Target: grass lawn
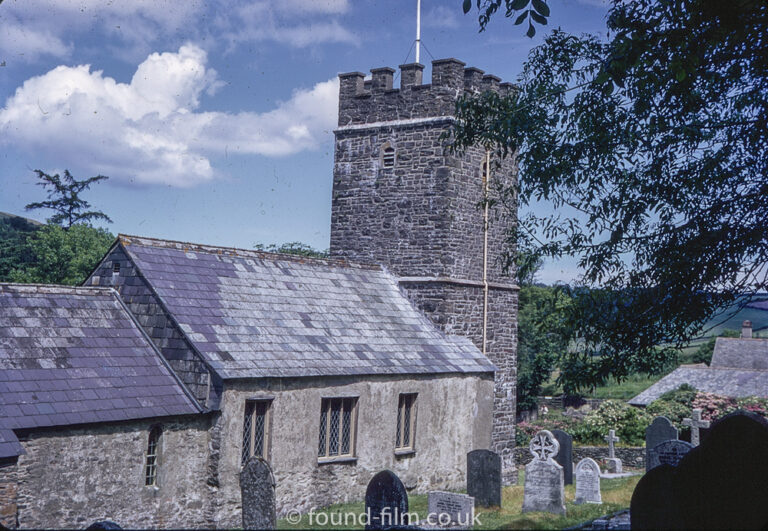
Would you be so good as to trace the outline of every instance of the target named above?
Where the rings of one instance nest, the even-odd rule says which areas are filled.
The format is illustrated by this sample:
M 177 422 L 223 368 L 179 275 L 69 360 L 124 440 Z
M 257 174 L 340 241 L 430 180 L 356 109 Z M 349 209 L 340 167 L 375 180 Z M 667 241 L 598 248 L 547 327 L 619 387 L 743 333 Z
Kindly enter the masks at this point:
M 615 379 L 611 378 L 607 384 L 598 387 L 591 393 L 583 390 L 583 396 L 587 398 L 627 400 L 635 396 L 643 391 L 662 378 L 665 374 L 649 376 L 641 374 L 633 374 L 626 378 L 621 383 L 617 383 Z M 562 394 L 562 390 L 554 383 L 558 375 L 558 371 L 554 371 L 548 382 L 542 386 L 541 395 L 546 396 L 558 396 Z
M 502 508 L 477 510 L 481 524 L 473 529 L 560 529 L 570 527 L 586 521 L 624 509 L 629 507 L 632 493 L 641 476 L 601 480 L 602 505 L 587 504 L 574 506 L 575 487 L 571 484 L 565 488 L 566 508 L 566 517 L 545 513 L 521 513 L 523 498 L 524 470 L 520 470 L 519 486 L 504 487 L 502 494 Z M 312 526 L 308 515 L 304 515 L 298 523 L 290 523 L 285 518 L 278 521 L 277 529 L 356 529 L 360 527 L 353 524 L 353 519 L 348 516 L 348 525 L 335 525 L 330 522 L 343 522 L 346 514 L 359 514 L 364 512 L 364 502 L 337 504 L 317 511 L 313 518 Z M 420 519 L 426 518 L 427 508 L 427 495 L 410 495 L 409 500 L 409 512 L 418 514 Z M 318 520 L 329 522 L 324 526 L 318 525 Z M 318 518 L 317 514 L 327 515 Z

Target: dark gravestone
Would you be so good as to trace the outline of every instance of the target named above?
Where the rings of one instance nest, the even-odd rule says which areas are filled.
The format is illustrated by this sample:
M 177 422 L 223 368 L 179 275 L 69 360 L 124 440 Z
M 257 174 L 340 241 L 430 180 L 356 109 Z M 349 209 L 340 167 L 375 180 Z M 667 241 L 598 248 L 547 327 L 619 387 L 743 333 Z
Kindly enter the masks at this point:
M 388 529 L 408 525 L 408 498 L 406 490 L 403 484 L 396 474 L 387 469 L 376 474 L 368 484 L 365 497 L 365 509 L 369 520 L 366 525 L 366 529 Z
M 647 453 L 648 456 L 646 465 L 647 471 L 662 464 L 667 464 L 674 467 L 678 465 L 682 459 L 688 452 L 694 448 L 692 444 L 685 441 L 675 440 L 667 440 L 658 444 Z
M 752 529 L 763 528 L 768 522 L 768 443 L 768 422 L 758 415 L 742 413 L 727 416 L 713 425 L 708 436 L 701 444 L 686 455 L 675 470 L 674 483 L 678 505 L 688 527 L 699 529 Z
M 467 495 L 474 497 L 476 506 L 488 507 L 493 506 L 501 506 L 501 457 L 495 452 L 483 449 L 470 451 L 467 455 Z
M 105 520 L 95 522 L 86 528 L 86 531 L 119 531 L 123 529 L 123 528 L 113 521 Z M 1 524 L 0 528 L 5 529 Z
M 684 525 L 677 504 L 673 495 L 673 476 L 675 468 L 667 464 L 662 464 L 648 471 L 639 481 L 632 495 L 630 509 L 631 529 L 682 529 Z
M 756 415 L 740 412 L 725 417 L 713 425 L 707 438 L 703 439 L 701 445 L 690 450 L 680 461 L 677 467 L 663 464 L 650 470 L 639 482 L 632 498 L 631 515 L 633 528 L 668 528 L 681 527 L 693 529 L 765 529 L 768 519 L 768 421 Z
M 259 457 L 251 457 L 240 474 L 240 481 L 242 500 L 242 517 L 244 529 L 276 529 L 275 482 L 274 475 L 266 461 Z
M 558 454 L 554 458 L 557 463 L 563 467 L 564 479 L 564 484 L 566 485 L 573 484 L 573 467 L 572 436 L 563 430 L 555 429 L 550 431 L 560 445 Z
M 651 458 L 650 453 L 657 445 L 665 441 L 678 439 L 678 429 L 673 425 L 669 419 L 663 416 L 660 416 L 655 418 L 651 424 L 645 429 L 646 459 L 646 471 L 651 470 L 650 462 Z

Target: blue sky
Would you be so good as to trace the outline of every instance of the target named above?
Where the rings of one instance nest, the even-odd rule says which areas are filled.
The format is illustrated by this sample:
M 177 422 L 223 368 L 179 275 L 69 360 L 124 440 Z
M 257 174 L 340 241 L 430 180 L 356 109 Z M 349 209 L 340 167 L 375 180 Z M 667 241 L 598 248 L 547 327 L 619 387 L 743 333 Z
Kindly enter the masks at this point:
M 283 0 L 240 2 L 177 0 L 6 0 L 0 4 L 0 210 L 44 220 L 48 213 L 24 213 L 24 204 L 44 198 L 31 170 L 57 172 L 68 168 L 78 179 L 102 173 L 111 177 L 85 197 L 113 218 L 110 231 L 251 249 L 254 244 L 302 241 L 320 249 L 328 247 L 333 154 L 333 130 L 336 126 L 338 73 L 413 62 L 416 0 Z M 498 15 L 485 33 L 478 33 L 476 11 L 463 15 L 460 1 L 422 0 L 422 63 L 451 56 L 513 82 L 529 50 L 542 41 L 542 30 L 531 40 L 509 20 Z M 549 27 L 579 33 L 604 33 L 607 4 L 601 0 L 553 0 Z M 572 262 L 547 264 L 540 278 L 547 282 L 574 278 Z

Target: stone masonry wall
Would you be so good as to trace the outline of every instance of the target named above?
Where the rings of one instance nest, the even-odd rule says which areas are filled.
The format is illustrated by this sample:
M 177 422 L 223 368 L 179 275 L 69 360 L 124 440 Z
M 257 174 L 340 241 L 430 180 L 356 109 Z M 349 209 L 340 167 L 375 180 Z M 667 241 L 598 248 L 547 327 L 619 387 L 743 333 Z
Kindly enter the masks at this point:
M 160 302 L 135 267 L 120 245 L 117 245 L 103 260 L 86 283 L 90 285 L 115 288 L 126 305 L 147 334 L 153 341 L 179 377 L 187 386 L 198 401 L 204 406 L 215 407 L 221 386 L 215 382 L 211 386 L 209 397 L 209 380 L 212 375 L 205 363 L 195 352 L 161 306 Z M 114 264 L 119 264 L 120 270 L 116 275 L 113 271 Z
M 628 466 L 640 468 L 645 468 L 645 447 L 615 447 L 615 456 L 622 460 L 623 466 Z M 608 458 L 608 447 L 594 446 L 573 446 L 574 467 L 581 459 L 588 457 L 597 461 Z M 523 466 L 527 464 L 532 460 L 532 456 L 527 446 L 515 449 L 515 460 L 517 464 Z
M 490 375 L 452 375 L 384 377 L 345 377 L 274 379 L 246 382 L 228 382 L 222 399 L 220 480 L 217 523 L 219 527 L 240 527 L 241 501 L 239 483 L 245 401 L 252 398 L 271 398 L 271 453 L 267 456 L 276 478 L 278 514 L 283 515 L 293 509 L 303 512 L 334 503 L 363 500 L 368 481 L 379 471 L 389 468 L 398 475 L 408 489 L 421 493 L 431 490 L 466 489 L 466 452 L 476 448 L 488 448 L 491 436 L 491 407 L 493 384 Z M 322 397 L 358 396 L 355 458 L 345 462 L 319 463 L 317 454 Z M 416 403 L 415 453 L 406 455 L 394 455 L 399 393 L 418 393 Z
M 509 91 L 511 86 L 453 59 L 433 62 L 432 85 L 421 85 L 422 65 L 401 65 L 402 88 L 392 89 L 393 69 L 372 69 L 372 80 L 366 83 L 361 73 L 340 74 L 339 128 L 336 135 L 330 254 L 356 261 L 382 264 L 401 278 L 403 288 L 411 300 L 447 333 L 465 335 L 482 350 L 483 208 L 482 178 L 485 150 L 473 147 L 462 154 L 448 153 L 443 137 L 454 121 L 456 96 L 483 90 Z M 517 300 L 512 271 L 508 276 L 501 269 L 507 231 L 515 222 L 515 204 L 503 209 L 497 202 L 489 209 L 488 258 L 488 279 L 496 285 L 491 289 L 487 356 L 498 366 L 494 408 L 493 448 L 505 457 L 505 482 L 515 481 L 511 450 L 514 446 L 516 380 Z M 517 167 L 512 157 L 500 162 L 492 159 L 490 197 L 496 199 L 495 190 L 515 184 Z M 395 148 L 394 167 L 384 168 L 383 149 Z
M 18 479 L 18 473 L 17 458 L 10 459 L 0 459 L 0 527 L 17 528 L 17 501 Z
M 206 519 L 207 506 L 212 496 L 206 481 L 206 468 L 209 418 L 201 416 L 182 419 L 136 421 L 110 425 L 37 431 L 20 438 L 26 453 L 18 458 L 18 521 L 20 528 L 83 528 L 98 520 L 109 519 L 126 528 L 199 528 L 212 527 L 212 522 Z M 160 444 L 157 486 L 145 486 L 145 456 L 149 430 L 158 423 L 163 428 Z

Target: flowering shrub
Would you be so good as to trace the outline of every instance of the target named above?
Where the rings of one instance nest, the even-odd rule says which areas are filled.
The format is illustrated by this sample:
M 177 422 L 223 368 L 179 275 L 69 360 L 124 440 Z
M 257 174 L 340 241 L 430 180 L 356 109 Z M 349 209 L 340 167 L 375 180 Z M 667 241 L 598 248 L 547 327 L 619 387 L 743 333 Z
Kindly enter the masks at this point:
M 683 425 L 683 418 L 690 418 L 693 402 L 699 392 L 688 384 L 683 384 L 678 389 L 665 393 L 658 399 L 647 406 L 646 410 L 652 417 L 661 416 L 667 417 L 678 429 L 681 436 L 688 432 L 689 428 Z
M 738 409 L 737 403 L 736 399 L 719 395 L 712 393 L 698 392 L 692 403 L 692 408 L 702 409 L 702 418 L 706 420 L 714 420 L 730 413 Z
M 532 438 L 538 431 L 558 429 L 571 433 L 573 430 L 573 421 L 572 421 L 558 412 L 553 412 L 544 417 L 539 417 L 537 421 L 529 422 L 525 421 L 518 423 L 515 436 L 516 442 L 516 446 L 527 446 Z
M 582 422 L 574 426 L 573 435 L 576 442 L 583 444 L 605 444 L 604 438 L 608 433 L 610 429 L 615 429 L 621 443 L 629 445 L 640 445 L 644 444 L 645 429 L 653 419 L 643 410 L 631 406 L 620 400 L 605 400 L 600 406 L 585 417 Z

